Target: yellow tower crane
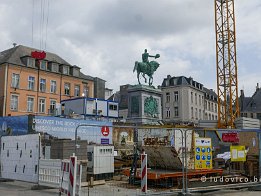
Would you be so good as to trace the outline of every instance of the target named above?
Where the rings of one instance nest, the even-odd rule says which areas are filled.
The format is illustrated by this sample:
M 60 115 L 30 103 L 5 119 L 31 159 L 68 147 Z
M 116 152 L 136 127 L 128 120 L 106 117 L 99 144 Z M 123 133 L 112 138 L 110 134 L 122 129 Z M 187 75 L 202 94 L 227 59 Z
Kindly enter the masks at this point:
M 236 49 L 236 36 L 235 23 L 234 4 L 234 0 L 215 0 L 215 19 L 216 41 L 216 58 L 217 80 L 218 102 L 218 128 L 234 128 L 234 122 L 237 117 L 239 117 L 238 88 L 237 68 Z

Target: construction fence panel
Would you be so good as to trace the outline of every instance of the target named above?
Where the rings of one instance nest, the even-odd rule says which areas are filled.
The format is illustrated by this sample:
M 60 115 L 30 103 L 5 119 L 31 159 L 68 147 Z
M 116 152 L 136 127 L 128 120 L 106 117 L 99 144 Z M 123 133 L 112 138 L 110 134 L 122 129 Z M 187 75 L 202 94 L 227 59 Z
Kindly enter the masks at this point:
M 29 134 L 31 135 L 11 136 L 5 136 L 1 137 L 1 177 L 8 179 L 24 181 L 28 182 L 37 183 L 38 181 L 38 164 L 39 158 L 42 153 L 40 134 Z
M 60 187 L 60 183 L 61 167 L 62 160 L 58 159 L 40 159 L 39 162 L 39 185 L 52 187 L 54 188 L 58 188 Z

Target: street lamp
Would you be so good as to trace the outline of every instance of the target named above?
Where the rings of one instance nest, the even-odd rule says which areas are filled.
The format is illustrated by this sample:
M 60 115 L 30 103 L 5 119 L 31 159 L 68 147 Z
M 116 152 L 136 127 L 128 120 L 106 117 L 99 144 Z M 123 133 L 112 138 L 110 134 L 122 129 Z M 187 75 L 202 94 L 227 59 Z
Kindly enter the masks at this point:
M 84 120 L 86 120 L 87 106 L 87 91 L 86 93 L 82 93 L 83 101 L 84 101 L 83 106 L 84 107 L 83 110 L 84 116 Z

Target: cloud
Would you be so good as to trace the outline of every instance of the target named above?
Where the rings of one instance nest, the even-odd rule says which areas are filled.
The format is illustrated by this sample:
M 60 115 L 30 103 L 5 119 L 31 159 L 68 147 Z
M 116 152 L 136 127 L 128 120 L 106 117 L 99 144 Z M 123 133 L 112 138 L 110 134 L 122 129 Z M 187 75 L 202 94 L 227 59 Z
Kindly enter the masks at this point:
M 1 51 L 11 47 L 13 42 L 24 45 L 40 48 L 40 38 L 44 41 L 42 48 L 52 52 L 57 54 L 72 64 L 78 65 L 85 74 L 105 79 L 108 88 L 118 90 L 120 85 L 128 83 L 137 84 L 136 74 L 132 72 L 135 61 L 141 61 L 141 55 L 146 47 L 151 54 L 160 54 L 159 62 L 160 66 L 154 76 L 154 86 L 160 85 L 167 75 L 177 76 L 179 75 L 190 76 L 208 88 L 216 89 L 216 63 L 214 13 L 214 1 L 204 0 L 197 1 L 193 0 L 174 1 L 170 0 L 105 0 L 88 1 L 84 0 L 58 0 L 54 1 L 48 0 L 42 1 L 45 13 L 43 31 L 40 31 L 41 17 L 41 1 L 13 1 L 3 0 L 0 5 L 1 16 L 0 21 L 1 32 L 0 33 Z M 235 2 L 235 7 L 237 39 L 239 88 L 252 89 L 259 80 L 258 74 L 250 75 L 261 71 L 259 67 L 261 48 L 261 28 L 259 24 L 261 19 L 261 8 L 259 0 Z M 46 30 L 48 7 L 49 2 L 48 26 Z M 32 24 L 34 29 L 32 38 Z M 246 77 L 253 77 L 248 81 Z

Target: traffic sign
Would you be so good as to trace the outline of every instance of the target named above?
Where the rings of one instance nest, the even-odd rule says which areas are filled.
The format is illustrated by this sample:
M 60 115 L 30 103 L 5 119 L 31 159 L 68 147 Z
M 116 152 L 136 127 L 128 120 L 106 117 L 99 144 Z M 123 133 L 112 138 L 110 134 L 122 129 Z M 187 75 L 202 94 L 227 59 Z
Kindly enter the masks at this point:
M 103 136 L 108 136 L 109 134 L 109 127 L 107 126 L 102 126 L 101 131 L 101 132 Z

